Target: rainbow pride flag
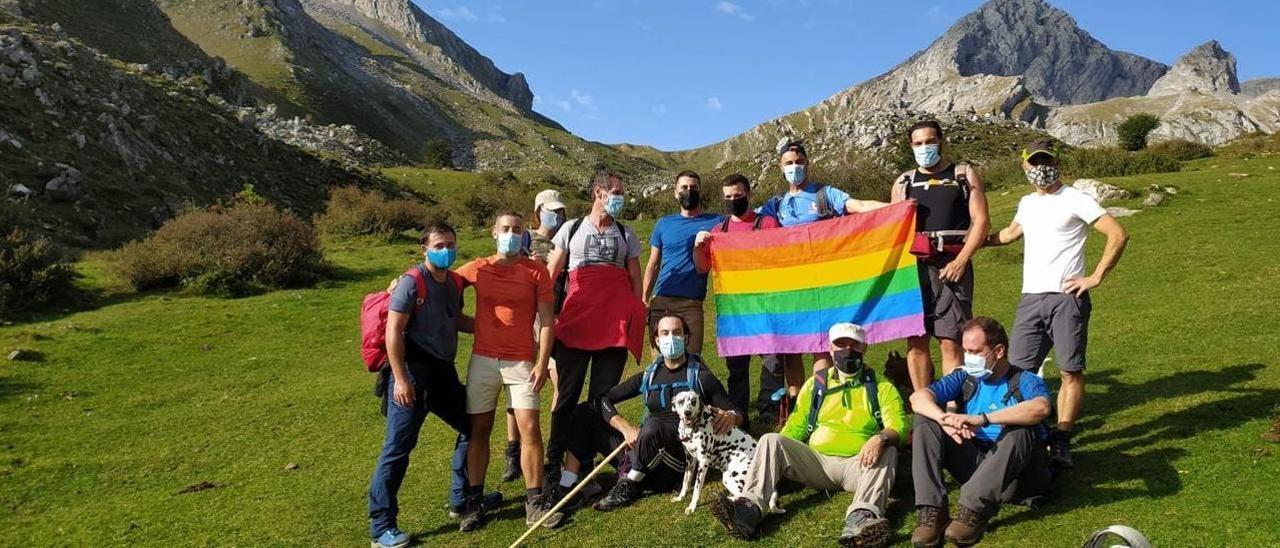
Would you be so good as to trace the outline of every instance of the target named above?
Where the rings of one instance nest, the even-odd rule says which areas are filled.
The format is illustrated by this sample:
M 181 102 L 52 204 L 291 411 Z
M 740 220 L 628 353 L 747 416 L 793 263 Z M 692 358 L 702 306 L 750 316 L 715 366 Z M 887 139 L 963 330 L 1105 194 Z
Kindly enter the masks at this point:
M 903 202 L 868 213 L 851 215 L 801 226 L 749 232 L 714 233 L 710 245 L 717 318 L 717 348 L 721 356 L 779 353 L 805 353 L 827 351 L 829 326 L 841 322 L 853 322 L 866 328 L 869 344 L 924 334 L 923 308 L 915 257 L 908 252 L 915 229 L 915 203 Z

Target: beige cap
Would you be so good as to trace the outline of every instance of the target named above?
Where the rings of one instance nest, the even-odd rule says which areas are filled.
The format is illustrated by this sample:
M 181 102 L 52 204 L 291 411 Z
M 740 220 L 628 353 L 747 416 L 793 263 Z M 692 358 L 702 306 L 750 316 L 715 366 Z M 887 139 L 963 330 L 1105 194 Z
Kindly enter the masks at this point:
M 552 189 L 548 189 L 540 192 L 536 195 L 534 205 L 535 209 L 550 210 L 563 209 L 566 207 L 561 198 L 559 191 Z
M 829 330 L 829 341 L 834 343 L 840 339 L 847 338 L 852 339 L 856 342 L 865 344 L 866 336 L 865 330 L 861 326 L 851 323 L 845 323 L 838 323 L 832 326 Z

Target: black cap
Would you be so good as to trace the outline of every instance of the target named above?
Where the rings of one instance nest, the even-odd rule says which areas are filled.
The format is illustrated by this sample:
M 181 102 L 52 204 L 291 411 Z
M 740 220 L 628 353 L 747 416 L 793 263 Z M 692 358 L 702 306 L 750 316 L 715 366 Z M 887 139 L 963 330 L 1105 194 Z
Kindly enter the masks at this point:
M 785 136 L 778 143 L 776 148 L 778 156 L 781 156 L 789 151 L 795 151 L 806 157 L 807 157 L 807 153 L 804 147 L 802 139 Z
M 1029 160 L 1036 155 L 1043 154 L 1047 155 L 1051 158 L 1058 158 L 1058 152 L 1057 147 L 1051 139 L 1042 138 L 1031 142 L 1022 149 L 1022 159 Z

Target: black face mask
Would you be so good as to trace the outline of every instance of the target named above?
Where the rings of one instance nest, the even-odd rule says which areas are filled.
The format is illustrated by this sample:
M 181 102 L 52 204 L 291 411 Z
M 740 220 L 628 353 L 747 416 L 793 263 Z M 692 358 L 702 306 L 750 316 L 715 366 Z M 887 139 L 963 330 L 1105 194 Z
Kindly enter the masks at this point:
M 847 350 L 836 350 L 832 354 L 835 367 L 841 372 L 847 375 L 856 375 L 860 373 L 865 365 L 863 361 L 863 356 L 862 352 Z
M 680 203 L 682 209 L 688 211 L 694 210 L 700 206 L 701 200 L 700 191 L 697 189 L 691 189 L 678 194 Z
M 736 217 L 740 217 L 747 212 L 749 205 L 749 198 L 744 196 L 725 200 L 725 208 L 727 212 Z

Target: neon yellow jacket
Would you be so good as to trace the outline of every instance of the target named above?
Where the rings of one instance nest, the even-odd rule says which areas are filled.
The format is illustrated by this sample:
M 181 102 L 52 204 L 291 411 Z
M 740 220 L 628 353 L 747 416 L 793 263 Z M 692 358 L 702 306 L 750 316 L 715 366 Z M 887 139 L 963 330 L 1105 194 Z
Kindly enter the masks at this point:
M 795 408 L 780 433 L 784 436 L 807 443 L 812 449 L 824 455 L 839 457 L 848 457 L 858 454 L 863 444 L 878 432 L 876 422 L 869 408 L 866 389 L 859 378 L 851 376 L 840 382 L 838 373 L 832 369 L 828 382 L 827 391 L 818 414 L 816 428 L 810 436 L 807 432 L 807 423 L 812 400 L 813 378 L 808 379 L 799 392 Z M 901 396 L 891 382 L 877 378 L 876 385 L 882 420 L 885 428 L 895 430 L 903 441 L 909 434 L 909 428 Z

